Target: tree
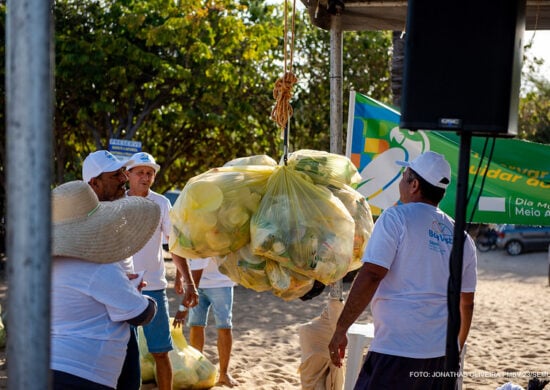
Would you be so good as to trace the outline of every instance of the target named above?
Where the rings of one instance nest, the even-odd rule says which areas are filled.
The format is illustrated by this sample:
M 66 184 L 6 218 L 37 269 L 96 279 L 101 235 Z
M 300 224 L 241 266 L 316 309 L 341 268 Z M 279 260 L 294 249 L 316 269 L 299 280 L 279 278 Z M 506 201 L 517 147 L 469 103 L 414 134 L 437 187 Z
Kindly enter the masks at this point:
M 270 89 L 277 45 L 275 19 L 272 15 L 275 6 L 265 6 L 260 14 L 259 1 L 253 2 L 255 15 L 251 14 L 243 5 L 231 0 L 213 2 L 187 1 L 178 5 L 170 0 L 132 1 L 63 1 L 56 2 L 56 144 L 57 182 L 62 181 L 79 171 L 82 159 L 90 150 L 105 148 L 110 137 L 142 141 L 144 149 L 156 156 L 163 167 L 156 186 L 162 189 L 173 183 L 180 183 L 207 167 L 217 166 L 234 157 L 254 153 L 273 153 L 279 142 L 276 130 L 271 135 L 269 122 Z M 263 17 L 262 23 L 253 23 L 259 15 Z
M 550 83 L 548 80 L 531 75 L 531 82 L 534 88 L 525 94 L 520 100 L 518 133 L 518 137 L 523 139 L 546 144 L 550 144 Z
M 282 6 L 265 4 L 262 0 L 222 0 L 214 3 L 198 0 L 175 3 L 170 0 L 154 0 L 143 2 L 129 0 L 87 1 L 61 0 L 56 3 L 56 114 L 55 137 L 56 182 L 78 178 L 83 157 L 91 150 L 106 148 L 109 138 L 141 140 L 144 149 L 156 156 L 163 168 L 157 178 L 157 189 L 162 191 L 172 186 L 181 187 L 190 177 L 235 157 L 265 153 L 277 159 L 282 153 L 280 132 L 269 118 L 274 102 L 272 92 L 275 81 L 282 73 L 283 39 Z M 312 26 L 303 13 L 297 15 L 296 72 L 301 80 L 293 97 L 294 115 L 293 149 L 305 148 L 329 150 L 329 34 Z M 345 55 L 344 60 L 346 91 L 352 86 L 383 100 L 389 93 L 389 35 L 385 33 L 350 33 L 345 34 Z
M 312 26 L 309 20 L 304 20 L 308 14 L 302 13 L 297 23 L 295 53 L 296 60 L 295 69 L 299 81 L 294 93 L 295 99 L 293 103 L 294 115 L 291 125 L 291 149 L 295 150 L 304 148 L 328 151 L 330 146 L 330 37 L 330 32 Z M 391 52 L 391 36 L 389 32 L 362 32 L 346 31 L 343 36 L 343 95 L 348 97 L 351 88 L 391 104 L 390 76 L 389 67 Z M 343 113 L 348 112 L 348 99 L 344 98 Z
M 520 96 L 518 134 L 519 138 L 541 143 L 550 144 L 550 81 L 540 74 L 540 68 L 544 62 L 542 59 L 530 56 L 529 50 L 531 47 L 531 41 L 525 47 L 524 63 L 522 75 L 522 92 Z

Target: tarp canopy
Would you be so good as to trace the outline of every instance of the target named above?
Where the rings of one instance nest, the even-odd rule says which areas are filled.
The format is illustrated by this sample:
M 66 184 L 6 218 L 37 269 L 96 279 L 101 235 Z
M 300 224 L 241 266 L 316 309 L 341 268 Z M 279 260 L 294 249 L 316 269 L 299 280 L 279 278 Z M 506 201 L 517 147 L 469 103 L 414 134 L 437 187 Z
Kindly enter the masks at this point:
M 363 179 L 357 190 L 366 197 L 374 216 L 378 215 L 385 209 L 399 201 L 398 185 L 403 168 L 394 163 L 398 160 L 410 161 L 428 149 L 445 155 L 451 165 L 452 175 L 451 183 L 440 205 L 441 209 L 451 216 L 455 216 L 455 206 L 460 138 L 453 132 L 421 131 L 413 132 L 399 128 L 400 112 L 365 95 L 352 91 L 350 98 L 350 106 L 346 154 L 358 169 Z M 467 222 L 494 223 L 510 223 L 530 225 L 550 225 L 550 146 L 516 139 L 473 137 L 469 169 L 469 195 L 467 209 Z M 487 160 L 495 143 L 491 161 Z

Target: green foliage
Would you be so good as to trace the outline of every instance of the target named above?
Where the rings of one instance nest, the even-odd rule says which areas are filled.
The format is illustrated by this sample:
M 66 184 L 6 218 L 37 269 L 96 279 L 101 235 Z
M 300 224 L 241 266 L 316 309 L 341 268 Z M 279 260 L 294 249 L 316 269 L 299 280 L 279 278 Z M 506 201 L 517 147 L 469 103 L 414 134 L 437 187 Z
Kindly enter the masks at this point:
M 278 151 L 280 142 L 269 116 L 278 40 L 273 38 L 277 33 L 277 20 L 272 18 L 274 7 L 265 7 L 262 24 L 247 23 L 245 6 L 229 0 L 213 2 L 186 1 L 178 5 L 170 1 L 128 1 L 78 2 L 65 0 L 56 3 L 56 157 L 58 161 L 57 181 L 65 180 L 68 172 L 78 172 L 83 158 L 90 151 L 106 147 L 110 138 L 141 140 L 144 149 L 154 155 L 163 167 L 157 179 L 157 189 L 162 190 L 172 186 L 180 186 L 190 177 L 208 168 L 219 165 L 236 156 L 265 153 L 273 155 Z
M 283 152 L 280 131 L 269 116 L 274 105 L 273 90 L 275 82 L 283 73 L 283 4 L 269 4 L 262 0 L 147 0 L 60 0 L 55 2 L 55 121 L 54 136 L 55 184 L 80 178 L 82 160 L 91 151 L 107 147 L 110 138 L 141 140 L 144 150 L 154 155 L 162 166 L 155 189 L 161 192 L 171 187 L 182 187 L 189 178 L 212 167 L 221 165 L 232 158 L 256 154 L 267 154 L 278 160 Z M 294 63 L 293 70 L 298 79 L 290 99 L 295 113 L 291 120 L 290 151 L 305 148 L 329 151 L 330 141 L 330 33 L 313 26 L 306 11 L 296 14 Z M 345 32 L 343 46 L 343 112 L 346 119 L 349 91 L 353 88 L 391 105 L 390 75 L 391 32 Z M 523 98 L 521 109 L 522 121 L 520 135 L 525 138 L 548 143 L 548 84 L 540 83 L 537 90 Z M 3 104 L 4 94 L 5 3 L 0 4 L 1 27 L 0 44 L 1 98 Z M 5 119 L 1 112 L 0 179 L 4 187 L 5 146 Z
M 531 56 L 529 51 L 533 43 L 529 41 L 525 48 L 524 63 L 522 73 L 522 92 L 520 96 L 518 135 L 519 138 L 541 143 L 550 144 L 550 81 L 540 74 L 541 66 L 545 63 L 542 59 Z
M 297 62 L 295 67 L 299 82 L 295 92 L 293 127 L 290 142 L 294 150 L 306 148 L 330 151 L 330 33 L 312 26 L 309 19 L 301 19 L 297 27 L 296 56 Z M 343 112 L 348 113 L 348 97 L 351 88 L 387 103 L 391 103 L 390 77 L 391 33 L 387 32 L 345 32 L 343 36 Z M 309 18 L 305 13 L 301 17 Z
M 529 80 L 532 86 L 531 90 L 523 97 L 520 100 L 518 133 L 518 137 L 523 139 L 546 144 L 550 144 L 550 81 L 530 73 Z
M 280 131 L 269 117 L 274 104 L 272 92 L 276 80 L 283 72 L 283 11 L 281 6 L 266 4 L 263 0 L 179 1 L 154 0 L 145 2 L 128 0 L 87 1 L 61 0 L 56 3 L 56 111 L 55 134 L 56 183 L 79 177 L 82 159 L 91 151 L 107 147 L 110 137 L 142 141 L 143 149 L 154 155 L 163 168 L 157 178 L 157 190 L 162 191 L 170 187 L 180 187 L 192 176 L 237 157 L 256 154 L 267 154 L 278 159 L 282 153 Z M 329 150 L 330 85 L 329 80 L 329 34 L 312 26 L 306 12 L 296 15 L 295 71 L 300 81 L 293 94 L 294 116 L 292 120 L 291 149 L 305 148 Z M 388 65 L 391 42 L 386 33 L 346 33 L 344 59 L 346 95 L 351 85 L 382 100 L 389 95 L 389 76 Z

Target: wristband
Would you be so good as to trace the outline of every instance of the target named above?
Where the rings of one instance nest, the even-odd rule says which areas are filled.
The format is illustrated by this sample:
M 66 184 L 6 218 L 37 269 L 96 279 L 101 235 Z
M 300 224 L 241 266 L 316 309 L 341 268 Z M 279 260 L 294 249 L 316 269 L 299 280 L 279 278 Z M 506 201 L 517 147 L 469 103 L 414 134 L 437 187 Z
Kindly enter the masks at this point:
M 182 304 L 180 304 L 178 308 L 178 311 L 182 312 L 186 312 L 188 310 L 187 307 L 186 307 Z

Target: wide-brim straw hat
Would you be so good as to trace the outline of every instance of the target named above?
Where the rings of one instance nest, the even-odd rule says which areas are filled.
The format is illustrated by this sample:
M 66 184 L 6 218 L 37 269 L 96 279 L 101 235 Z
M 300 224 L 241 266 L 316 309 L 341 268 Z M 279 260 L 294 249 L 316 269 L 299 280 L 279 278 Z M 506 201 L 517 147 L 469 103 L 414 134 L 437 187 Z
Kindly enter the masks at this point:
M 160 208 L 153 202 L 143 197 L 133 196 L 110 202 L 100 202 L 91 187 L 83 181 L 71 181 L 55 188 L 52 192 L 52 220 L 53 256 L 59 256 L 77 258 L 96 263 L 110 263 L 122 260 L 139 251 L 149 240 L 158 226 L 160 219 Z

